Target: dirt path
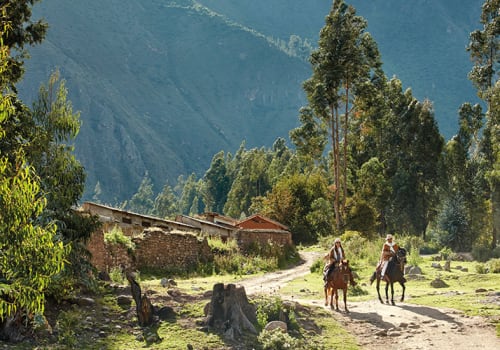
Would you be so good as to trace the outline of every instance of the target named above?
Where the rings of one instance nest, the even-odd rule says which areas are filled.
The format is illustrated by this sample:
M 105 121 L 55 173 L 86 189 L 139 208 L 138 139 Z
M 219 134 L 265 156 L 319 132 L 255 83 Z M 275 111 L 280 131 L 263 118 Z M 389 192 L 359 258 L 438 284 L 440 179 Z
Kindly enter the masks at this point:
M 494 327 L 484 319 L 480 317 L 470 317 L 457 310 L 437 308 L 398 302 L 396 306 L 381 304 L 377 299 L 369 301 L 361 302 L 348 302 L 349 313 L 332 311 L 332 315 L 352 334 L 356 337 L 358 343 L 362 349 L 377 350 L 381 349 L 416 350 L 437 349 L 441 350 L 500 349 L 500 339 L 496 336 Z M 295 278 L 309 274 L 309 269 L 319 253 L 306 253 L 302 255 L 304 262 L 294 268 L 265 275 L 261 277 L 248 279 L 237 283 L 244 286 L 248 295 L 262 293 L 279 294 L 280 287 Z M 323 308 L 323 300 L 311 301 L 295 301 Z M 339 306 L 343 306 L 342 298 L 339 299 Z

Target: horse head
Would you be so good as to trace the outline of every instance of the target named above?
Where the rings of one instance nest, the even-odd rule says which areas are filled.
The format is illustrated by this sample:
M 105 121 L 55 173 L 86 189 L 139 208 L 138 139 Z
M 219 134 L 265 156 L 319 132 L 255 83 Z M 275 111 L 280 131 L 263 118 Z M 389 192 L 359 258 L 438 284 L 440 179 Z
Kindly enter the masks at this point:
M 407 253 L 406 249 L 404 248 L 399 248 L 397 252 L 396 253 L 396 257 L 399 264 L 405 264 L 407 261 L 406 257 Z

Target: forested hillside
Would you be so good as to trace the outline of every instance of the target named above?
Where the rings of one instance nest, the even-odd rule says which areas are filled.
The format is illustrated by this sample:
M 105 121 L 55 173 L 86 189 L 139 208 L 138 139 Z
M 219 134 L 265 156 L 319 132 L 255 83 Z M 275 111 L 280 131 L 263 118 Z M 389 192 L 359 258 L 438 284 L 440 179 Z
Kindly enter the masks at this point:
M 235 152 L 243 140 L 247 147 L 270 146 L 278 136 L 288 139 L 288 131 L 298 125 L 299 108 L 306 103 L 301 84 L 311 75 L 310 63 L 291 52 L 289 46 L 304 54 L 303 44 L 316 46 L 319 32 L 331 6 L 331 1 L 199 1 L 142 1 L 138 0 L 73 2 L 54 0 L 36 4 L 34 14 L 45 18 L 50 26 L 45 43 L 30 50 L 32 58 L 27 61 L 25 80 L 19 87 L 21 95 L 29 101 L 54 69 L 59 68 L 75 110 L 81 111 L 82 126 L 76 142 L 76 155 L 85 167 L 88 175 L 84 198 L 91 198 L 96 184 L 100 183 L 102 201 L 116 204 L 133 194 L 146 173 L 152 178 L 155 193 L 167 182 L 173 185 L 179 175 L 194 172 L 201 176 L 208 167 L 213 155 L 220 150 Z M 456 130 L 456 111 L 462 102 L 474 99 L 474 91 L 466 76 L 470 68 L 465 48 L 469 32 L 477 27 L 481 0 L 468 1 L 466 6 L 457 6 L 453 0 L 404 2 L 393 0 L 358 1 L 351 2 L 368 21 L 368 28 L 380 46 L 384 68 L 389 76 L 396 74 L 406 87 L 412 87 L 416 97 L 433 100 L 442 134 L 449 138 Z

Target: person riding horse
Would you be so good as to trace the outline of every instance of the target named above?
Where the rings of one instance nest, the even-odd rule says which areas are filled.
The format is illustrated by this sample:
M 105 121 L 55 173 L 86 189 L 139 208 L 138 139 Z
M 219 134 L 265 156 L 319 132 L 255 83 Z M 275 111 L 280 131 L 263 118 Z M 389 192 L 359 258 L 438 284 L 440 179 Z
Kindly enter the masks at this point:
M 323 278 L 326 284 L 328 274 L 334 270 L 342 261 L 346 259 L 344 250 L 342 246 L 340 238 L 336 238 L 333 245 L 330 250 L 325 256 L 326 260 L 327 260 L 323 270 Z
M 380 271 L 380 275 L 381 280 L 385 280 L 384 276 L 387 269 L 388 264 L 391 259 L 396 256 L 397 251 L 399 250 L 399 246 L 393 241 L 393 237 L 390 233 L 386 236 L 386 240 L 382 248 L 380 259 L 378 264 L 376 268 L 376 272 Z M 375 278 L 376 277 L 372 276 L 370 281 L 372 284 Z

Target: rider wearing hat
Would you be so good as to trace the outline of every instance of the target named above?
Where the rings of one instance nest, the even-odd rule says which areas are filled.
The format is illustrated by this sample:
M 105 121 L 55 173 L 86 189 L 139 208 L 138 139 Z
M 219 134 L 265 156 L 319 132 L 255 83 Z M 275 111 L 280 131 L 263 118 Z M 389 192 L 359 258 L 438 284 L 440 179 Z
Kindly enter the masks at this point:
M 345 253 L 343 248 L 341 242 L 340 238 L 336 238 L 333 245 L 330 250 L 325 256 L 326 263 L 323 270 L 323 278 L 326 283 L 326 277 L 335 267 L 339 265 L 340 262 L 345 259 Z
M 379 263 L 377 267 L 378 271 L 381 267 L 381 278 L 383 281 L 385 273 L 386 272 L 389 260 L 396 255 L 397 250 L 398 252 L 399 246 L 393 241 L 393 237 L 390 233 L 386 236 L 386 240 L 384 244 L 382 249 Z

